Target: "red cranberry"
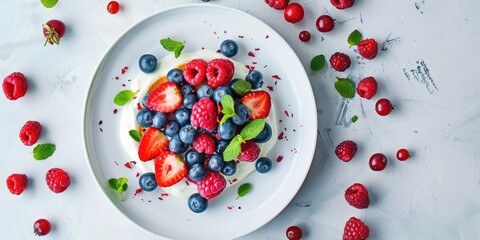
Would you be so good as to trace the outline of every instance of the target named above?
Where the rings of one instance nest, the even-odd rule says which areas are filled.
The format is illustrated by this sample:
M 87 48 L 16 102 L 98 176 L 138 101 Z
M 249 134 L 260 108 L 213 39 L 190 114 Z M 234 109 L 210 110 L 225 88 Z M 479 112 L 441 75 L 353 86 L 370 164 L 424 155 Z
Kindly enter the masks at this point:
M 321 32 L 329 32 L 332 30 L 333 30 L 335 24 L 334 20 L 331 16 L 327 15 L 322 15 L 316 19 L 316 28 Z
M 292 240 L 300 240 L 302 237 L 303 233 L 301 228 L 297 226 L 291 226 L 287 228 L 286 233 L 287 239 Z
M 397 152 L 396 156 L 398 160 L 403 161 L 407 160 L 410 156 L 409 151 L 406 149 L 399 149 Z
M 287 22 L 294 23 L 298 22 L 302 20 L 304 16 L 304 10 L 302 6 L 298 3 L 291 3 L 285 8 L 284 13 L 284 17 Z
M 375 171 L 379 171 L 384 170 L 387 164 L 387 158 L 381 153 L 376 153 L 372 155 L 369 161 L 369 165 L 372 170 Z
M 51 228 L 51 225 L 49 221 L 45 219 L 38 219 L 34 224 L 34 233 L 38 236 L 42 236 L 46 235 L 50 232 Z
M 311 36 L 309 32 L 307 31 L 302 31 L 301 33 L 300 31 L 299 38 L 302 42 L 308 42 L 311 38 Z
M 381 116 L 385 116 L 389 114 L 393 109 L 393 106 L 389 99 L 382 98 L 376 102 L 375 109 L 377 113 Z
M 112 1 L 108 3 L 107 7 L 107 11 L 111 14 L 115 14 L 119 12 L 120 8 L 120 4 L 116 1 Z

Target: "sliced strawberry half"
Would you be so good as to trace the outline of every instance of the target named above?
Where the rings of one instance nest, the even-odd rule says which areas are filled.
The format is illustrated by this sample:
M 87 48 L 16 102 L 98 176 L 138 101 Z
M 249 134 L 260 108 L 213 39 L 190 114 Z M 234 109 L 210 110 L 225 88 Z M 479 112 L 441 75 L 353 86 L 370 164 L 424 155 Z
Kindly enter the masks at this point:
M 242 100 L 241 101 L 250 111 L 250 120 L 266 118 L 269 114 L 271 107 L 271 98 L 268 92 L 261 90 L 257 91 L 251 92 L 243 96 Z
M 142 137 L 140 141 L 138 152 L 139 158 L 143 161 L 147 161 L 151 160 L 160 155 L 163 151 L 167 151 L 169 149 L 168 144 L 169 146 L 169 141 L 168 137 L 164 135 L 162 131 L 153 127 L 149 127 L 145 132 Z
M 187 168 L 185 164 L 181 158 L 176 154 L 172 152 L 168 151 L 163 151 L 155 160 L 155 174 L 156 180 L 158 185 L 162 187 L 169 187 L 181 181 L 187 174 Z
M 173 82 L 165 82 L 161 84 L 151 93 L 146 102 L 148 108 L 154 111 L 165 113 L 169 113 L 174 111 L 180 107 L 182 103 L 183 98 L 177 85 Z

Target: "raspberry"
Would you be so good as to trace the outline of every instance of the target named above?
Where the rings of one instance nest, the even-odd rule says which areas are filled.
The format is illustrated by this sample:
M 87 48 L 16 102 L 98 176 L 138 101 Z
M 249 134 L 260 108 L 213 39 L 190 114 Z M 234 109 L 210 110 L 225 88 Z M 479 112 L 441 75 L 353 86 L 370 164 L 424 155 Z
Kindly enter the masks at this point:
M 361 184 L 360 183 L 356 183 L 346 189 L 345 194 L 345 198 L 348 203 L 352 206 L 359 209 L 363 209 L 368 207 L 370 202 L 367 189 Z
M 29 146 L 30 146 L 36 143 L 39 138 L 41 133 L 41 128 L 42 130 L 40 123 L 36 121 L 27 121 L 21 129 L 19 135 L 20 138 L 24 145 Z
M 363 223 L 360 219 L 353 217 L 352 217 L 346 222 L 344 230 L 343 240 L 364 240 L 368 238 L 369 236 L 370 230 L 368 226 Z
M 19 195 L 27 188 L 28 183 L 28 179 L 26 175 L 24 174 L 20 174 L 16 173 L 9 176 L 6 181 L 7 187 L 12 194 Z
M 214 131 L 217 126 L 217 109 L 216 105 L 213 101 L 208 98 L 201 98 L 198 102 L 194 104 L 192 108 L 192 112 L 190 118 L 192 126 L 202 128 L 210 132 Z
M 216 172 L 209 172 L 206 177 L 197 183 L 197 189 L 200 195 L 205 198 L 207 199 L 211 199 L 217 196 L 225 189 L 226 185 L 226 181 L 225 179 L 220 173 Z
M 233 64 L 228 64 L 231 63 L 229 60 L 223 59 L 215 59 L 211 61 L 208 64 L 206 72 L 207 84 L 214 89 L 219 87 L 228 85 L 228 84 L 233 76 L 234 71 Z
M 14 72 L 5 78 L 3 81 L 2 87 L 5 95 L 9 100 L 15 100 L 22 97 L 26 94 L 28 87 L 27 79 L 26 78 L 22 73 L 18 72 Z
M 192 144 L 193 147 L 197 152 L 202 153 L 210 154 L 214 154 L 215 150 L 215 141 L 213 137 L 206 133 L 201 133 L 195 140 Z
M 342 72 L 349 68 L 351 64 L 351 62 L 349 56 L 345 54 L 338 52 L 336 52 L 331 56 L 330 61 L 329 59 L 331 65 L 334 70 Z
M 256 143 L 252 140 L 249 140 L 244 143 L 242 143 L 241 148 L 241 152 L 238 157 L 238 160 L 244 161 L 251 162 L 255 161 L 258 157 L 260 153 L 260 149 Z
M 335 153 L 339 159 L 345 162 L 348 162 L 354 157 L 357 150 L 357 144 L 354 142 L 350 140 L 346 140 L 348 141 L 344 141 L 337 145 L 336 150 L 335 148 Z
M 378 49 L 377 42 L 373 39 L 367 39 L 360 41 L 357 47 L 358 50 L 360 55 L 365 58 L 368 59 L 373 59 L 376 57 Z
M 66 190 L 70 184 L 70 179 L 68 173 L 63 170 L 59 168 L 52 168 L 47 172 L 46 177 L 46 181 L 49 188 L 49 189 L 55 193 L 60 193 Z
M 266 3 L 271 7 L 278 10 L 282 10 L 286 8 L 289 2 L 289 0 L 265 0 Z
M 377 87 L 377 83 L 374 77 L 368 77 L 363 79 L 358 83 L 357 88 L 357 92 L 360 97 L 365 98 L 369 100 L 376 94 Z
M 345 9 L 353 6 L 354 2 L 354 0 L 330 0 L 331 4 L 334 6 L 338 9 Z
M 193 85 L 197 85 L 203 82 L 204 81 L 206 76 L 207 62 L 201 59 L 194 59 L 189 62 L 184 68 L 183 73 L 185 80 L 189 83 Z

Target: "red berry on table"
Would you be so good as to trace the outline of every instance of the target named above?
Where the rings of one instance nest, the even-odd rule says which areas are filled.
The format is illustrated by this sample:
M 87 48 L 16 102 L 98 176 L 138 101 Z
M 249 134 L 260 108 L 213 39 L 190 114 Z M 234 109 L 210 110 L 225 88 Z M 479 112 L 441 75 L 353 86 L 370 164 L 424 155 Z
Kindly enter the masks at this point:
M 370 168 L 374 171 L 382 171 L 387 165 L 387 159 L 385 155 L 381 153 L 376 153 L 372 155 L 369 160 L 369 164 Z
M 25 174 L 21 174 L 15 173 L 16 174 L 12 174 L 6 179 L 6 183 L 7 187 L 12 194 L 19 195 L 27 188 L 28 183 L 28 179 L 26 175 Z
M 353 6 L 354 2 L 354 0 L 330 0 L 331 4 L 337 8 L 338 9 L 345 9 Z
M 190 118 L 191 123 L 193 127 L 199 127 L 204 129 L 208 131 L 214 131 L 218 125 L 217 120 L 217 115 L 218 113 L 217 106 L 211 99 L 207 98 L 202 98 L 193 105 Z
M 255 161 L 258 157 L 260 153 L 260 149 L 258 145 L 252 140 L 249 140 L 241 144 L 241 152 L 238 156 L 238 160 L 242 161 L 251 162 Z
M 363 209 L 368 207 L 370 202 L 367 189 L 366 190 L 365 186 L 359 183 L 356 183 L 346 189 L 345 194 L 345 198 L 348 203 L 352 206 L 359 209 Z
M 213 137 L 206 133 L 200 133 L 192 144 L 193 148 L 198 152 L 200 153 L 213 154 L 215 153 L 216 146 L 215 145 L 215 141 Z
M 403 161 L 407 160 L 410 156 L 410 154 L 408 150 L 406 149 L 399 149 L 396 154 L 397 159 L 401 161 Z
M 51 225 L 49 221 L 45 219 L 38 219 L 34 224 L 33 226 L 35 235 L 40 236 L 44 236 L 48 234 L 51 230 Z
M 263 119 L 267 117 L 269 115 L 271 107 L 271 98 L 268 92 L 267 92 L 263 90 L 258 90 L 260 91 L 256 91 L 250 92 L 243 96 L 241 100 L 241 103 L 247 107 L 250 111 L 250 115 L 249 119 L 252 120 L 259 119 Z
M 298 3 L 290 3 L 284 10 L 284 17 L 286 21 L 292 23 L 296 23 L 302 20 L 304 16 L 304 10 L 302 6 Z
M 158 185 L 162 187 L 169 187 L 181 181 L 187 174 L 187 166 L 183 161 L 180 156 L 173 152 L 167 151 L 163 151 L 155 160 L 155 178 Z
M 287 228 L 286 232 L 286 236 L 288 240 L 300 240 L 302 237 L 303 233 L 301 228 L 297 226 L 291 226 Z
M 336 150 L 335 148 L 335 153 L 339 159 L 345 162 L 350 162 L 348 161 L 352 160 L 356 153 L 357 149 L 357 144 L 354 142 L 350 140 L 346 140 L 337 145 Z
M 343 240 L 364 240 L 368 238 L 370 233 L 370 230 L 368 226 L 359 219 L 354 217 L 351 217 L 346 223 L 344 229 Z
M 41 128 L 42 130 L 40 123 L 36 121 L 27 121 L 20 131 L 19 136 L 23 144 L 27 146 L 30 146 L 36 143 L 39 138 L 41 133 Z
M 70 184 L 70 179 L 68 173 L 63 170 L 59 168 L 51 168 L 46 174 L 46 179 L 47 185 L 52 192 L 56 193 L 60 193 L 66 190 Z
M 22 73 L 18 72 L 14 72 L 6 77 L 3 81 L 2 86 L 3 91 L 8 100 L 16 100 L 22 97 L 26 94 L 28 87 L 28 83 L 26 78 Z
M 327 15 L 322 15 L 316 19 L 316 28 L 321 32 L 329 32 L 334 29 L 335 24 L 334 20 L 331 16 Z
M 357 46 L 358 51 L 361 56 L 367 59 L 373 59 L 375 58 L 377 54 L 378 48 L 377 42 L 373 39 L 365 39 L 361 41 L 360 41 L 358 45 Z
M 376 102 L 375 109 L 378 115 L 379 114 L 381 116 L 385 116 L 389 114 L 393 109 L 393 106 L 389 99 L 383 98 L 381 99 L 380 99 Z
M 107 5 L 107 11 L 111 14 L 115 14 L 119 12 L 120 8 L 120 4 L 116 1 L 110 1 Z
M 174 82 L 165 82 L 161 84 L 152 92 L 151 92 L 146 102 L 147 107 L 151 110 L 164 113 L 168 113 L 173 112 L 181 106 L 183 102 L 183 98 L 179 88 Z
M 153 159 L 160 155 L 163 151 L 167 151 L 169 149 L 168 144 L 169 146 L 169 140 L 167 136 L 160 130 L 154 127 L 149 127 L 143 134 L 142 138 L 140 140 L 138 151 L 138 156 L 141 161 L 148 161 Z
M 303 42 L 308 42 L 311 38 L 311 36 L 309 32 L 307 31 L 301 31 L 299 35 L 299 39 Z
M 271 7 L 278 10 L 282 10 L 286 8 L 289 2 L 289 0 L 265 0 L 266 3 Z
M 42 25 L 43 27 L 43 33 L 46 40 L 44 44 L 44 46 L 45 46 L 47 42 L 52 45 L 55 44 L 59 44 L 60 40 L 64 35 L 66 31 L 66 29 L 65 25 L 62 21 L 54 19 L 53 19 Z
M 225 189 L 226 185 L 226 181 L 223 175 L 217 172 L 211 171 L 207 173 L 206 177 L 201 180 L 197 183 L 197 188 L 198 192 L 202 197 L 207 199 L 211 199 L 217 196 Z
M 330 61 L 329 59 L 331 65 L 334 70 L 342 72 L 349 68 L 351 64 L 351 62 L 349 56 L 343 53 L 337 52 L 330 57 Z
M 357 92 L 360 97 L 365 98 L 369 100 L 376 94 L 377 88 L 377 81 L 372 77 L 366 77 L 359 82 L 357 86 Z

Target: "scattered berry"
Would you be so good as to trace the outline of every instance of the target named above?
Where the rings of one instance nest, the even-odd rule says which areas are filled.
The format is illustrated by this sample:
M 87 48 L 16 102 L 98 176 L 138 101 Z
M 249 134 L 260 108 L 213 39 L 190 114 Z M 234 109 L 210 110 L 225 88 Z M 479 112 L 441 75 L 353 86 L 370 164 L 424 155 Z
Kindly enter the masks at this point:
M 368 207 L 370 202 L 367 189 L 361 184 L 360 183 L 356 183 L 346 189 L 345 194 L 345 198 L 348 203 L 352 206 L 359 209 L 363 209 Z
M 197 95 L 198 99 L 205 98 L 211 98 L 213 96 L 214 92 L 214 91 L 212 87 L 208 85 L 202 85 L 197 91 Z
M 197 85 L 201 83 L 205 80 L 206 76 L 207 62 L 201 59 L 194 59 L 189 62 L 184 68 L 183 72 L 184 78 L 189 84 L 193 85 Z
M 35 235 L 39 236 L 43 236 L 48 234 L 49 233 L 51 229 L 51 225 L 49 221 L 45 219 L 38 219 L 34 224 L 33 226 Z
M 270 124 L 266 123 L 263 129 L 253 140 L 258 143 L 264 143 L 270 140 L 270 139 L 272 135 L 272 130 Z
M 238 160 L 243 161 L 251 162 L 255 161 L 258 157 L 260 153 L 260 149 L 256 143 L 252 140 L 249 140 L 241 144 L 241 152 L 238 156 Z
M 361 56 L 367 59 L 373 59 L 376 57 L 378 49 L 377 42 L 373 39 L 365 39 L 361 41 L 360 41 L 358 45 L 357 46 L 358 51 Z
M 60 193 L 66 190 L 70 184 L 70 179 L 68 173 L 63 170 L 59 168 L 51 168 L 46 174 L 46 181 L 49 188 L 49 189 L 55 193 Z
M 215 140 L 209 134 L 205 133 L 202 133 L 198 135 L 198 136 L 192 144 L 193 147 L 197 152 L 202 153 L 210 154 L 214 154 L 215 150 Z
M 214 59 L 208 63 L 206 72 L 207 84 L 210 86 L 214 89 L 215 89 L 221 86 L 227 86 L 231 79 L 232 79 L 234 72 L 233 63 L 230 62 L 230 60 L 224 59 Z
M 200 213 L 206 210 L 208 206 L 208 201 L 207 199 L 202 197 L 199 193 L 195 193 L 191 195 L 188 200 L 188 205 L 191 211 L 195 212 L 196 213 Z
M 343 239 L 344 240 L 364 240 L 368 238 L 370 233 L 370 230 L 368 226 L 363 223 L 360 219 L 353 217 L 352 217 L 346 222 L 344 230 Z
M 352 160 L 356 153 L 357 149 L 357 145 L 354 141 L 348 140 L 346 140 L 337 145 L 336 150 L 335 148 L 335 153 L 339 159 L 345 162 L 350 162 L 348 161 Z
M 26 78 L 22 73 L 18 72 L 14 72 L 6 77 L 3 81 L 2 86 L 5 96 L 10 100 L 17 100 L 17 99 L 22 97 L 26 94 L 28 87 L 28 83 Z
M 355 1 L 353 0 L 330 0 L 331 4 L 338 9 L 344 9 L 352 7 Z
M 156 189 L 158 185 L 157 184 L 155 177 L 155 175 L 153 172 L 149 172 L 141 175 L 139 179 L 139 185 L 142 190 L 148 192 L 150 192 Z
M 235 41 L 228 39 L 222 42 L 220 46 L 220 50 L 223 55 L 227 57 L 231 57 L 235 56 L 238 52 L 239 48 L 238 49 L 238 45 Z
M 380 171 L 384 169 L 387 165 L 387 158 L 381 153 L 376 153 L 372 155 L 369 160 L 369 164 L 370 168 L 374 171 Z
M 155 176 L 157 184 L 162 187 L 169 187 L 177 183 L 183 179 L 187 174 L 187 169 L 186 165 L 180 157 L 176 154 L 172 152 L 168 151 L 163 151 L 155 160 Z
M 212 172 L 208 172 L 207 176 L 203 179 L 197 183 L 197 188 L 198 192 L 202 197 L 207 199 L 208 200 L 213 198 L 217 196 L 225 189 L 226 185 L 226 181 L 225 179 L 220 173 L 210 171 Z
M 200 181 L 204 178 L 206 177 L 207 173 L 207 169 L 206 169 L 204 164 L 202 163 L 198 163 L 191 166 L 188 172 L 188 177 L 194 181 L 196 182 Z
M 181 154 L 187 150 L 188 146 L 188 145 L 181 141 L 179 134 L 177 134 L 170 138 L 168 145 L 169 150 L 172 152 L 179 154 Z
M 186 154 L 184 159 L 186 163 L 189 167 L 193 166 L 194 164 L 201 163 L 203 164 L 205 159 L 205 158 L 204 154 L 200 153 L 193 149 L 190 149 Z
M 24 145 L 29 146 L 31 146 L 35 144 L 39 138 L 42 130 L 40 123 L 36 121 L 27 121 L 23 127 L 21 129 L 19 135 L 20 139 Z
M 321 32 L 329 32 L 334 29 L 335 24 L 334 20 L 331 16 L 327 15 L 322 15 L 318 17 L 316 21 L 316 28 Z
M 256 165 L 255 165 L 257 172 L 264 174 L 264 173 L 268 173 L 272 168 L 272 161 L 270 158 L 266 157 L 261 157 L 256 161 Z
M 214 90 L 213 97 L 214 100 L 217 104 L 221 102 L 221 97 L 222 99 L 223 95 L 230 95 L 232 94 L 232 90 L 231 92 L 230 88 L 223 86 L 220 87 Z
M 246 81 L 250 82 L 252 89 L 256 89 L 260 88 L 263 84 L 264 83 L 263 79 L 263 75 L 260 71 L 254 70 L 253 70 L 249 72 L 245 79 Z
M 222 169 L 221 168 L 221 173 L 226 176 L 231 176 L 235 173 L 237 169 L 237 165 L 236 161 L 229 161 L 224 163 Z
M 148 161 L 153 159 L 160 155 L 164 151 L 168 151 L 169 141 L 168 137 L 164 135 L 162 131 L 158 129 L 153 127 L 149 127 L 143 134 L 142 138 L 140 140 L 138 151 L 139 159 L 142 161 Z
M 28 179 L 26 175 L 24 174 L 20 174 L 16 173 L 11 175 L 6 179 L 6 183 L 7 187 L 12 194 L 19 195 L 27 188 L 28 183 Z
M 301 31 L 299 35 L 299 39 L 303 42 L 308 42 L 311 38 L 311 36 L 309 32 L 307 31 Z
M 302 238 L 303 234 L 302 229 L 300 227 L 296 226 L 291 226 L 287 228 L 286 232 L 286 236 L 288 240 L 300 240 Z
M 111 14 L 115 14 L 119 12 L 120 8 L 120 4 L 116 1 L 110 1 L 107 5 L 107 11 Z
M 266 3 L 271 7 L 278 10 L 282 10 L 286 8 L 289 2 L 289 0 L 265 0 Z
M 331 56 L 330 61 L 329 59 L 331 65 L 334 70 L 342 72 L 349 68 L 351 64 L 350 57 L 344 53 L 336 52 Z
M 146 102 L 148 108 L 154 111 L 165 113 L 173 112 L 181 106 L 183 102 L 183 98 L 178 87 L 175 83 L 171 82 L 164 82 L 157 87 L 154 91 L 150 93 L 150 95 Z
M 376 94 L 377 88 L 377 81 L 372 77 L 366 77 L 359 82 L 357 86 L 357 92 L 360 97 L 365 98 L 369 100 Z
M 302 20 L 304 16 L 304 10 L 302 6 L 298 3 L 290 3 L 284 10 L 284 17 L 286 21 L 292 23 L 296 23 Z
M 145 73 L 152 73 L 157 67 L 157 59 L 154 55 L 150 54 L 143 54 L 139 59 L 139 66 L 141 71 Z
M 250 120 L 267 118 L 266 117 L 269 115 L 271 106 L 271 98 L 268 92 L 267 92 L 263 90 L 258 90 L 260 91 L 256 91 L 250 92 L 243 96 L 241 102 L 244 105 L 250 110 Z
M 182 84 L 184 80 L 183 71 L 177 68 L 174 68 L 170 70 L 169 71 L 167 74 L 167 81 L 174 82 L 175 84 L 180 85 Z M 183 93 L 182 91 L 182 95 L 186 95 Z
M 229 140 L 233 138 L 235 135 L 237 131 L 237 125 L 233 122 L 234 121 L 230 118 L 221 125 L 218 126 L 217 132 L 220 138 L 221 139 L 225 140 Z
M 201 98 L 198 102 L 193 105 L 192 111 L 190 119 L 192 126 L 202 128 L 208 131 L 214 131 L 217 126 L 217 105 L 213 101 L 208 98 Z
M 401 161 L 403 161 L 407 160 L 410 156 L 410 154 L 408 150 L 406 149 L 399 149 L 396 154 L 397 159 Z
M 383 99 L 380 99 L 376 102 L 375 109 L 378 115 L 379 114 L 381 116 L 385 116 L 389 114 L 393 109 L 393 106 L 389 99 L 381 98 Z
M 225 162 L 224 163 L 223 156 L 220 154 L 213 154 L 208 160 L 207 165 L 209 170 L 210 169 L 211 171 L 215 171 L 217 172 L 221 171 Z
M 143 127 L 150 127 L 153 123 L 153 121 L 155 114 L 154 112 L 147 108 L 143 108 L 137 113 L 136 118 L 138 124 Z
M 66 31 L 66 29 L 65 25 L 63 22 L 59 20 L 53 19 L 42 25 L 43 29 L 43 34 L 46 40 L 45 41 L 44 46 L 48 43 L 52 45 L 55 44 L 59 44 L 60 40 L 64 35 Z

